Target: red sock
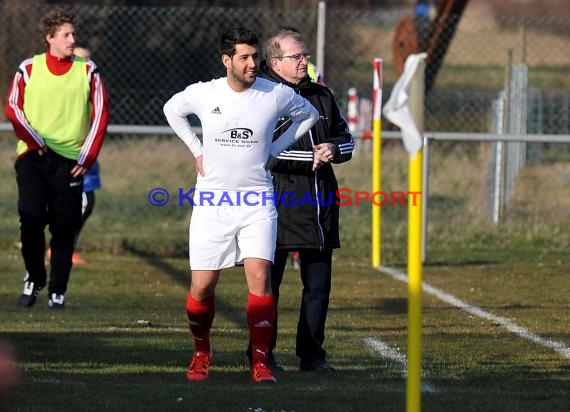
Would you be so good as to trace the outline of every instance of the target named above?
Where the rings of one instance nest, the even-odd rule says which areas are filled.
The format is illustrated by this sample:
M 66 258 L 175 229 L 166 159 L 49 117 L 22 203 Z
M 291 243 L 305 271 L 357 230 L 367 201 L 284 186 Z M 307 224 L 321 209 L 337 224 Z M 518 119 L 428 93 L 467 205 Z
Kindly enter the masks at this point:
M 189 322 L 189 327 L 194 339 L 195 347 L 196 351 L 210 352 L 210 332 L 215 314 L 215 297 L 213 296 L 203 301 L 196 301 L 189 291 L 187 297 L 186 309 Z
M 275 299 L 273 295 L 263 296 L 257 296 L 249 293 L 246 310 L 247 321 L 252 347 L 252 364 L 259 362 L 267 363 L 267 355 L 272 339 L 274 328 L 275 311 L 276 311 Z

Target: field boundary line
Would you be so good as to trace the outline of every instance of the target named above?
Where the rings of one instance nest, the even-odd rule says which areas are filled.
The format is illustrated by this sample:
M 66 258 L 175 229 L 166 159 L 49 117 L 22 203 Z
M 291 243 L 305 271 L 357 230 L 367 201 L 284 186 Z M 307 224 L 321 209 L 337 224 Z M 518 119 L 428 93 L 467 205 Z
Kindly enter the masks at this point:
M 403 378 L 407 378 L 407 359 L 405 355 L 401 354 L 397 348 L 392 348 L 380 339 L 373 337 L 368 337 L 364 339 L 365 344 L 382 357 L 387 359 L 398 365 L 399 371 Z M 432 393 L 437 392 L 436 388 L 422 379 L 421 388 L 422 392 L 428 392 Z
M 422 281 L 422 288 L 424 292 L 436 297 L 446 303 L 463 310 L 473 315 L 486 319 L 499 325 L 514 334 L 524 339 L 529 340 L 547 348 L 552 349 L 564 357 L 570 360 L 570 349 L 566 344 L 562 342 L 544 338 L 522 327 L 515 324 L 506 318 L 501 316 L 495 315 L 476 306 L 466 303 L 452 295 L 430 285 Z M 386 274 L 397 280 L 408 283 L 408 276 L 404 273 L 394 268 L 383 266 L 379 266 L 378 271 Z

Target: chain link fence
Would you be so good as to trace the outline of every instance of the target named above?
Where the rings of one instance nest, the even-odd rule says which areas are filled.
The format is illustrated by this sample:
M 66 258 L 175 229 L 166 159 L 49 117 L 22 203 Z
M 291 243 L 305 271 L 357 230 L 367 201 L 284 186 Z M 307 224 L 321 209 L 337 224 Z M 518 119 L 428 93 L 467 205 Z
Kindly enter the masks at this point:
M 243 25 L 257 32 L 263 41 L 280 25 L 293 25 L 304 32 L 309 50 L 316 54 L 318 9 L 283 10 L 267 8 L 69 6 L 79 17 L 78 42 L 91 49 L 107 84 L 112 105 L 111 122 L 115 124 L 166 125 L 161 109 L 163 102 L 190 83 L 225 75 L 217 52 L 219 37 L 224 28 L 234 25 Z M 443 67 L 436 73 L 426 73 L 426 77 L 435 77 L 434 87 L 427 97 L 426 112 L 426 129 L 437 131 L 489 132 L 492 103 L 504 86 L 508 52 L 512 49 L 515 61 L 524 61 L 528 64 L 529 110 L 529 133 L 570 134 L 569 94 L 570 86 L 569 66 L 570 44 L 568 34 L 558 34 L 556 27 L 570 24 L 570 19 L 501 19 L 465 16 L 460 21 L 445 57 Z M 328 8 L 326 14 L 325 65 L 321 68 L 328 86 L 335 91 L 344 109 L 349 88 L 355 87 L 361 97 L 370 97 L 372 92 L 372 58 L 383 58 L 385 100 L 397 77 L 392 54 L 395 27 L 402 17 L 410 13 L 409 8 L 353 11 Z M 42 14 L 55 6 L 16 4 L 0 4 L 0 20 L 5 31 L 0 41 L 0 81 L 1 101 L 4 106 L 9 82 L 19 63 L 42 49 L 43 45 L 37 30 L 37 23 Z
M 280 25 L 295 26 L 305 34 L 307 47 L 316 63 L 318 13 L 316 9 L 185 7 L 102 6 L 68 5 L 79 16 L 78 43 L 90 49 L 107 85 L 111 107 L 111 125 L 167 126 L 161 108 L 168 97 L 192 83 L 226 75 L 217 53 L 219 36 L 226 27 L 243 25 L 257 32 L 263 42 Z M 454 33 L 440 70 L 425 74 L 434 77 L 434 84 L 426 98 L 425 111 L 425 130 L 438 132 L 493 133 L 493 103 L 505 92 L 510 53 L 514 64 L 524 63 L 526 68 L 526 133 L 570 135 L 570 34 L 564 28 L 570 27 L 570 16 L 548 19 L 480 17 L 468 13 L 463 16 Z M 192 163 L 178 140 L 169 136 L 160 137 L 126 133 L 109 135 L 101 156 L 103 189 L 89 230 L 103 236 L 108 247 L 128 248 L 128 231 L 136 228 L 142 242 L 151 240 L 156 232 L 167 237 L 169 229 L 187 219 L 189 210 L 183 207 L 169 209 L 167 220 L 160 208 L 149 208 L 147 197 L 149 188 L 169 184 L 173 188 L 190 188 L 194 181 Z M 383 99 L 387 100 L 397 77 L 393 53 L 395 29 L 403 17 L 412 13 L 411 8 L 396 8 L 356 11 L 328 7 L 326 13 L 326 32 L 323 70 L 326 83 L 334 92 L 343 111 L 347 113 L 348 89 L 355 88 L 360 97 L 370 100 L 372 95 L 372 61 L 376 56 L 383 59 Z M 40 17 L 57 5 L 30 5 L 23 2 L 2 2 L 0 6 L 0 22 L 4 30 L 0 42 L 0 103 L 5 106 L 9 84 L 20 62 L 44 48 L 36 26 Z M 0 174 L 5 182 L 0 190 L 0 240 L 9 243 L 18 238 L 14 175 L 11 162 L 2 162 Z M 541 167 L 570 158 L 570 144 L 530 144 L 526 145 L 525 165 Z M 15 140 L 11 132 L 1 134 L 0 149 L 4 158 L 14 157 Z M 486 192 L 493 156 L 485 156 L 479 179 Z M 454 142 L 439 143 L 432 148 L 433 157 L 443 158 Z M 488 153 L 488 143 L 464 145 L 468 153 Z M 557 169 L 557 181 L 564 184 L 568 171 Z M 450 192 L 442 195 L 434 185 L 434 199 L 454 195 Z M 525 203 L 512 187 L 514 200 L 520 205 Z M 163 173 L 164 163 L 175 168 Z M 392 126 L 385 121 L 382 128 L 389 131 Z M 103 219 L 107 230 L 98 231 Z M 433 173 L 440 171 L 439 165 L 432 165 Z M 7 121 L 2 109 L 0 123 Z M 139 220 L 156 223 L 138 224 Z M 541 176 L 549 174 L 540 168 Z

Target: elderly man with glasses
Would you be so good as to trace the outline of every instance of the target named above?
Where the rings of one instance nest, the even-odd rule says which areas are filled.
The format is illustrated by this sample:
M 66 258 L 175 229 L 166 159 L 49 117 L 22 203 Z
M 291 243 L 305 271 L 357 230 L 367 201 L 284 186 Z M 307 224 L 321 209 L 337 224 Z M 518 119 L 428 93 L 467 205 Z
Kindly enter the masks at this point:
M 354 145 L 347 123 L 340 111 L 332 93 L 327 87 L 311 81 L 307 71 L 310 57 L 306 49 L 303 34 L 292 28 L 282 28 L 266 42 L 264 53 L 265 60 L 261 65 L 261 77 L 289 86 L 306 99 L 316 108 L 320 116 L 319 120 L 307 133 L 268 164 L 273 176 L 276 193 L 278 216 L 278 228 L 275 258 L 272 267 L 272 291 L 278 303 L 279 293 L 289 252 L 299 251 L 301 275 L 303 286 L 301 306 L 297 329 L 296 353 L 300 360 L 300 371 L 333 372 L 334 368 L 328 363 L 323 345 L 325 336 L 324 332 L 331 288 L 332 268 L 332 250 L 340 247 L 339 234 L 339 200 L 337 194 L 338 186 L 332 164 L 345 162 L 351 159 Z M 283 370 L 277 364 L 273 354 L 277 339 L 277 310 L 274 334 L 267 363 L 276 371 Z M 290 119 L 282 118 L 276 126 L 274 140 L 290 126 Z M 248 356 L 251 360 L 251 346 L 248 350 Z M 293 195 L 294 202 L 283 200 L 291 200 L 289 195 Z

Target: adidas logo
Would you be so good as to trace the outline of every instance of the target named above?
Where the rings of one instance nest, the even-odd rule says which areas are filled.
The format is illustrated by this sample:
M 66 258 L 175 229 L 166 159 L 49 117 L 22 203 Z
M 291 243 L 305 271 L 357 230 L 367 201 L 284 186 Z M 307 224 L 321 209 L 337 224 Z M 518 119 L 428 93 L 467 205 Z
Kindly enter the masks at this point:
M 222 114 L 222 113 L 219 108 L 220 107 L 215 107 L 212 111 L 211 113 L 214 114 Z
M 265 320 L 254 325 L 255 327 L 262 328 L 267 328 L 272 327 L 272 325 L 269 321 Z

